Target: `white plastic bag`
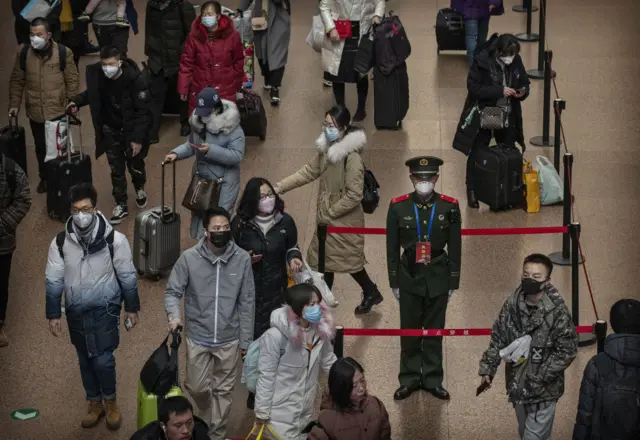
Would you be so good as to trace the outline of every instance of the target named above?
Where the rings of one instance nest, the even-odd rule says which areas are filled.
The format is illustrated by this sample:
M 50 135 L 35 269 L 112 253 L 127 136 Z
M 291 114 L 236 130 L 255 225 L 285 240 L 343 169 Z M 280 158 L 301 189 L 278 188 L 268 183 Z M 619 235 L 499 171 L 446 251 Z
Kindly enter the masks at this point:
M 305 42 L 312 47 L 315 52 L 321 53 L 321 52 L 325 37 L 324 24 L 322 20 L 320 15 L 314 15 L 312 19 L 312 26 Z
M 327 306 L 332 308 L 337 307 L 339 303 L 336 299 L 326 283 L 323 274 L 312 270 L 308 265 L 306 261 L 303 262 L 305 268 L 303 272 L 306 272 L 311 275 L 312 283 L 314 285 L 319 289 L 324 301 Z M 301 277 L 305 277 L 307 275 L 301 275 Z
M 30 0 L 21 12 L 21 16 L 27 21 L 30 22 L 37 18 L 46 18 L 55 7 L 59 4 L 60 0 Z
M 71 155 L 75 152 L 74 148 L 74 144 L 67 118 L 61 120 L 51 121 L 45 121 L 45 131 L 46 151 L 45 162 L 49 161 L 68 154 L 67 148 L 70 148 Z
M 544 156 L 538 155 L 536 157 L 537 169 L 539 176 L 540 195 L 541 205 L 552 205 L 563 201 L 564 189 L 562 180 L 550 161 Z
M 503 361 L 513 363 L 518 363 L 522 360 L 528 359 L 529 355 L 531 341 L 532 339 L 530 335 L 526 335 L 520 338 L 519 338 L 514 341 L 508 346 L 500 351 L 500 356 Z

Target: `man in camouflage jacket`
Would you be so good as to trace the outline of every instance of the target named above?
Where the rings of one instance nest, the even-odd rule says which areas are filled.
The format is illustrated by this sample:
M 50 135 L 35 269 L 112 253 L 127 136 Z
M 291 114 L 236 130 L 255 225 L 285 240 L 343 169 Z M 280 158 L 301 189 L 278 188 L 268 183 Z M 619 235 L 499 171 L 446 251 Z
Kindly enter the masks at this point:
M 539 254 L 532 254 L 525 259 L 523 267 L 522 284 L 505 302 L 493 327 L 489 347 L 484 353 L 480 362 L 479 374 L 482 378 L 481 384 L 490 385 L 501 361 L 508 358 L 510 347 L 517 346 L 517 339 L 526 342 L 517 359 L 509 359 L 505 369 L 507 393 L 516 410 L 518 421 L 520 438 L 524 440 L 535 439 L 550 439 L 557 400 L 564 394 L 564 372 L 576 357 L 578 345 L 578 336 L 570 314 L 562 297 L 550 282 L 550 276 L 553 266 L 546 256 Z

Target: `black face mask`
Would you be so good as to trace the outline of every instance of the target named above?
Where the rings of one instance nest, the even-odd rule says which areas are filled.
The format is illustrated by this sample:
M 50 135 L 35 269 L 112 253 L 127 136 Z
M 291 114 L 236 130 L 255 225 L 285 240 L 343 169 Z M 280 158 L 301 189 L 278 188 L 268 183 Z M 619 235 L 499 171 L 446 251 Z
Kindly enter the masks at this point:
M 522 290 L 525 295 L 533 295 L 537 294 L 541 292 L 543 287 L 542 286 L 546 280 L 540 281 L 528 277 L 526 278 L 522 278 Z
M 217 248 L 225 248 L 230 240 L 231 236 L 231 231 L 210 231 L 208 236 L 210 243 Z

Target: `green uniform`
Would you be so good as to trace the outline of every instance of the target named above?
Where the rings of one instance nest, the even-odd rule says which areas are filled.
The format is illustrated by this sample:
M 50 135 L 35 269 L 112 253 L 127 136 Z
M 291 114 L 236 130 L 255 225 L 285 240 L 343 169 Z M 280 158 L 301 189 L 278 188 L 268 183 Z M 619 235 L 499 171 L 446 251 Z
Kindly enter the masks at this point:
M 401 328 L 411 329 L 430 328 L 444 328 L 449 291 L 458 289 L 459 285 L 461 257 L 461 226 L 459 206 L 455 199 L 433 192 L 425 202 L 416 192 L 395 198 L 391 201 L 387 216 L 387 230 L 386 241 L 389 282 L 391 288 L 399 288 Z M 414 389 L 419 388 L 431 389 L 441 386 L 443 378 L 441 337 L 401 337 L 401 357 L 399 379 L 400 385 Z M 418 241 L 431 243 L 431 264 L 416 263 L 416 245 Z M 433 218 L 429 237 L 428 231 L 433 211 Z M 420 227 L 420 241 L 418 237 L 418 223 Z

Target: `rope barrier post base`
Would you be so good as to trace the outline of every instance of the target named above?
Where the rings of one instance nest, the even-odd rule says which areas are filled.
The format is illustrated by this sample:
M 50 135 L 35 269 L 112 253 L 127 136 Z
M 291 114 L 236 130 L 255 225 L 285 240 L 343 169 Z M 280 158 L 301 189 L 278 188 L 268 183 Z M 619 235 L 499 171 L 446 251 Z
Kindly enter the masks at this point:
M 544 76 L 543 109 L 543 135 L 531 138 L 529 142 L 533 145 L 541 147 L 550 147 L 555 145 L 555 138 L 550 136 L 550 117 L 551 95 L 551 64 L 553 55 L 552 51 L 545 51 Z M 558 135 L 556 132 L 556 138 Z
M 318 272 L 324 275 L 325 269 L 326 247 L 327 229 L 327 225 L 319 224 L 317 227 L 318 249 Z
M 522 7 L 527 14 L 526 19 L 526 33 L 521 33 L 515 34 L 516 39 L 523 42 L 535 42 L 540 40 L 540 35 L 532 32 L 532 12 L 538 10 L 531 7 L 531 0 L 523 0 L 523 4 Z
M 581 230 L 580 223 L 574 221 L 569 227 L 571 238 L 571 255 L 572 253 L 571 276 L 572 306 L 572 317 L 575 326 L 578 326 L 580 321 L 579 314 L 580 306 L 579 283 L 579 265 L 578 261 L 579 255 L 579 238 Z M 596 335 L 592 333 L 581 333 L 577 335 L 579 336 L 578 347 L 586 347 L 595 344 L 597 341 Z
M 338 359 L 344 357 L 344 327 L 337 325 L 336 328 L 336 332 L 335 339 L 333 343 L 334 353 Z
M 512 7 L 512 11 L 521 13 L 530 11 L 534 12 L 538 11 L 538 7 L 533 5 L 532 4 L 532 0 L 523 0 L 523 4 L 521 5 L 516 5 Z
M 603 320 L 598 320 L 594 325 L 594 332 L 596 336 L 597 340 L 597 352 L 600 353 L 604 351 L 604 344 L 607 334 L 607 322 Z

